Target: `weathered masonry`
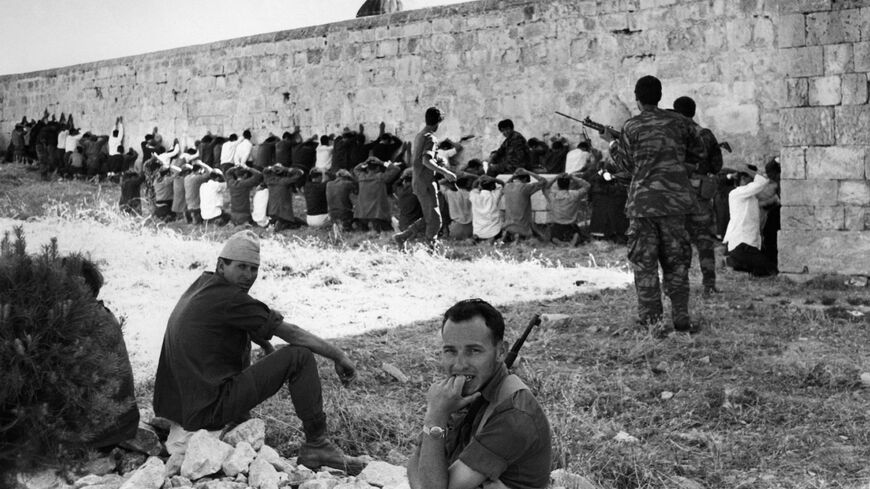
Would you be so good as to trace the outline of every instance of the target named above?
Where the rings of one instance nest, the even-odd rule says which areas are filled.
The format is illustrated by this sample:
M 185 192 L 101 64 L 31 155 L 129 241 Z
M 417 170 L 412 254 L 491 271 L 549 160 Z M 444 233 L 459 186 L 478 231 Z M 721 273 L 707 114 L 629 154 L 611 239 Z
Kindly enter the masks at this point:
M 527 137 L 560 133 L 576 140 L 581 128 L 553 114 L 556 110 L 617 125 L 635 111 L 632 90 L 636 77 L 652 73 L 663 80 L 665 108 L 678 96 L 691 95 L 699 104 L 697 119 L 736 149 L 726 160 L 760 164 L 779 153 L 783 163 L 783 230 L 780 238 L 782 270 L 870 274 L 870 111 L 868 104 L 868 73 L 870 69 L 870 0 L 485 0 L 380 16 L 0 78 L 0 144 L 7 144 L 12 125 L 23 116 L 37 117 L 44 111 L 73 113 L 78 126 L 107 134 L 117 114 L 125 116 L 129 144 L 135 144 L 156 125 L 163 135 L 191 142 L 207 131 L 226 134 L 251 128 L 256 140 L 300 125 L 304 134 L 334 132 L 363 123 L 371 135 L 382 119 L 389 130 L 407 138 L 421 126 L 424 108 L 435 104 L 447 110 L 444 136 L 476 135 L 465 154 L 486 154 L 500 142 L 495 122 L 508 116 Z

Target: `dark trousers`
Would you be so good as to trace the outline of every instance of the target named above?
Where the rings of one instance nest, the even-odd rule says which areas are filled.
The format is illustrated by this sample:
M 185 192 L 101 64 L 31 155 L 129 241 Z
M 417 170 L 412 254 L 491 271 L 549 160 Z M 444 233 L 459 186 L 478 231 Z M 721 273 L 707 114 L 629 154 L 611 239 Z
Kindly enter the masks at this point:
M 771 262 L 760 250 L 745 243 L 741 243 L 736 248 L 729 252 L 726 263 L 736 271 L 748 272 L 754 276 L 769 276 L 777 273 L 777 268 L 776 264 Z
M 702 273 L 702 282 L 705 287 L 715 287 L 716 282 L 715 263 L 715 245 L 716 241 L 715 232 L 715 221 L 712 201 L 698 198 L 698 212 L 687 216 L 687 226 L 693 245 L 697 248 L 700 268 Z
M 435 239 L 441 229 L 442 221 L 438 199 L 436 183 L 434 184 L 414 188 L 414 194 L 418 199 L 423 213 L 423 217 L 417 220 L 401 233 L 408 239 L 421 234 L 426 241 L 431 241 Z
M 326 417 L 323 411 L 321 383 L 315 358 L 312 352 L 305 347 L 285 346 L 268 355 L 231 378 L 222 385 L 219 398 L 211 411 L 207 416 L 206 426 L 223 426 L 246 416 L 249 411 L 278 392 L 286 382 L 297 417 L 302 421 L 306 441 L 312 441 L 325 435 L 326 429 Z
M 624 209 L 627 198 L 625 194 L 621 193 L 616 193 L 608 194 L 603 193 L 599 194 L 594 194 L 591 198 L 591 212 L 589 232 L 594 235 L 601 235 L 606 239 L 618 242 L 624 242 L 625 238 L 625 234 L 628 227 L 628 221 Z
M 638 304 L 638 313 L 640 322 L 654 322 L 659 320 L 663 313 L 659 275 L 659 266 L 661 266 L 665 293 L 671 300 L 674 325 L 688 325 L 690 321 L 688 308 L 689 302 L 689 284 L 688 275 L 691 258 L 691 242 L 686 226 L 686 215 L 631 219 L 628 232 L 628 258 L 633 268 Z

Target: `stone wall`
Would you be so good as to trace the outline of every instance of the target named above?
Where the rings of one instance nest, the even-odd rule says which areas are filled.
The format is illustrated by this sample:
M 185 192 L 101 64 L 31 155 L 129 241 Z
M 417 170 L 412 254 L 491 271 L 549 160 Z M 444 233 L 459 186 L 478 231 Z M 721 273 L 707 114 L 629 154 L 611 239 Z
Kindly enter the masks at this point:
M 784 4 L 780 25 L 780 46 L 785 65 L 787 97 L 780 114 L 783 146 L 781 156 L 783 166 L 781 256 L 782 268 L 789 270 L 801 270 L 805 265 L 810 272 L 833 271 L 855 274 L 870 274 L 870 148 L 870 106 L 868 102 L 868 77 L 870 73 L 870 1 L 803 0 Z
M 526 137 L 560 133 L 576 142 L 581 127 L 554 114 L 556 110 L 617 125 L 636 111 L 632 89 L 637 77 L 653 73 L 664 82 L 663 107 L 682 95 L 692 96 L 700 105 L 696 119 L 736 149 L 725 161 L 741 160 L 760 165 L 783 147 L 786 164 L 784 243 L 797 246 L 808 225 L 831 240 L 816 245 L 858 250 L 849 243 L 870 240 L 866 231 L 867 171 L 850 162 L 867 157 L 867 1 L 824 0 L 484 0 L 368 18 L 0 78 L 0 144 L 8 144 L 9 131 L 22 116 L 37 117 L 44 111 L 74 113 L 78 126 L 107 134 L 117 114 L 126 117 L 129 144 L 136 144 L 156 124 L 165 138 L 179 137 L 188 144 L 208 131 L 226 134 L 251 128 L 257 140 L 299 125 L 304 134 L 335 132 L 364 123 L 368 134 L 376 133 L 379 121 L 386 121 L 388 130 L 408 139 L 422 124 L 422 113 L 429 105 L 439 105 L 448 112 L 441 136 L 478 135 L 466 148 L 466 158 L 484 155 L 501 143 L 495 122 L 507 116 Z M 798 253 L 783 253 L 786 270 L 806 261 Z M 810 268 L 837 269 L 837 263 L 813 262 Z M 827 215 L 840 216 L 833 225 Z M 852 260 L 854 271 L 863 266 Z
M 466 155 L 487 153 L 501 143 L 495 122 L 508 116 L 527 137 L 559 133 L 576 137 L 581 127 L 554 114 L 555 110 L 619 125 L 635 108 L 632 90 L 636 77 L 656 73 L 665 83 L 664 105 L 687 93 L 699 101 L 699 120 L 736 146 L 738 155 L 757 161 L 777 151 L 778 119 L 774 113 L 784 89 L 776 83 L 774 10 L 761 1 L 703 0 L 504 0 L 476 2 L 398 13 L 20 75 L 0 77 L 0 142 L 7 141 L 12 125 L 24 115 L 37 118 L 45 108 L 52 112 L 72 112 L 80 126 L 107 134 L 117 114 L 125 117 L 131 142 L 136 143 L 156 124 L 164 136 L 193 140 L 208 131 L 227 134 L 252 127 L 256 139 L 300 125 L 304 134 L 336 132 L 363 122 L 371 135 L 380 121 L 386 121 L 388 129 L 408 138 L 421 126 L 424 108 L 436 104 L 447 110 L 444 135 L 477 134 Z

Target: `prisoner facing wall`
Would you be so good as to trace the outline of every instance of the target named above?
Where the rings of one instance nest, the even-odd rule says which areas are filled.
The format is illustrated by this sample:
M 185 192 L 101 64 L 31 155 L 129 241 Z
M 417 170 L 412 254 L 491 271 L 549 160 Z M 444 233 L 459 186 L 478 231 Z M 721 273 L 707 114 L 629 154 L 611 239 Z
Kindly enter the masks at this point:
M 857 60 L 867 38 L 868 1 L 799 0 L 486 0 L 362 19 L 0 78 L 0 144 L 7 144 L 12 125 L 23 116 L 36 117 L 44 111 L 73 113 L 78 126 L 108 134 L 116 115 L 124 115 L 128 131 L 127 144 L 135 144 L 156 125 L 165 138 L 178 137 L 189 144 L 207 131 L 225 134 L 251 128 L 256 141 L 299 125 L 304 134 L 335 132 L 363 123 L 369 135 L 375 135 L 380 121 L 403 138 L 409 138 L 422 126 L 422 113 L 430 104 L 444 108 L 448 117 L 439 133 L 446 137 L 476 134 L 465 152 L 469 157 L 485 155 L 501 142 L 495 123 L 508 116 L 528 138 L 561 133 L 576 143 L 581 127 L 552 113 L 556 110 L 617 125 L 636 111 L 632 90 L 636 77 L 654 73 L 664 82 L 663 107 L 680 95 L 690 95 L 700 104 L 696 119 L 736 149 L 725 161 L 741 160 L 760 165 L 786 145 L 783 154 L 790 164 L 783 190 L 800 195 L 811 186 L 818 198 L 812 204 L 787 194 L 788 213 L 816 211 L 816 207 L 845 207 L 837 193 L 829 196 L 815 171 L 798 178 L 791 163 L 799 150 L 805 163 L 818 152 L 856 151 L 863 158 L 868 154 L 866 139 L 838 139 L 833 125 L 849 100 L 854 120 L 866 123 L 866 61 Z M 867 200 L 852 191 L 868 183 L 864 167 L 834 184 L 849 200 L 853 213 L 867 213 Z M 867 218 L 859 225 L 851 219 L 852 232 L 833 228 L 826 246 L 850 248 L 858 235 L 865 252 L 870 248 Z M 832 34 L 841 30 L 823 20 L 822 13 L 851 18 L 849 39 L 835 40 L 817 34 L 824 24 Z M 782 241 L 796 250 L 807 233 L 785 230 Z M 784 270 L 802 267 L 807 257 L 785 253 Z M 855 43 L 848 50 L 854 61 L 831 73 L 845 50 L 834 45 Z M 833 130 L 831 139 L 815 140 L 813 120 Z M 870 265 L 852 262 L 850 272 L 870 273 Z M 838 269 L 837 261 L 811 263 L 811 268 Z M 824 90 L 837 84 L 841 98 L 835 101 Z

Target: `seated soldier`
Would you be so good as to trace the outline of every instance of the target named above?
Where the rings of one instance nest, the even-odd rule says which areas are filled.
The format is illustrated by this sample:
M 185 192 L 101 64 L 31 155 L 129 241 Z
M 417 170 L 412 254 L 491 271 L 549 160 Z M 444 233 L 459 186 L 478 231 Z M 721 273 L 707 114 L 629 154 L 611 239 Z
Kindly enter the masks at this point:
M 411 489 L 433 488 L 462 489 L 478 487 L 524 489 L 544 488 L 549 484 L 552 448 L 549 422 L 535 397 L 518 377 L 509 373 L 504 363 L 508 350 L 504 337 L 505 323 L 500 312 L 482 299 L 471 299 L 458 302 L 444 313 L 441 328 L 441 369 L 445 377 L 434 382 L 426 395 L 427 405 L 418 447 L 408 462 L 408 476 Z M 467 406 L 467 412 L 459 413 Z
M 581 203 L 585 200 L 590 187 L 589 183 L 575 175 L 563 173 L 547 183 L 544 189 L 544 194 L 548 201 L 549 205 L 551 240 L 560 244 L 569 243 L 573 246 L 580 242 L 580 230 L 577 225 L 577 218 Z
M 529 148 L 525 139 L 519 132 L 515 131 L 513 122 L 508 118 L 499 122 L 497 127 L 499 131 L 505 138 L 500 147 L 495 151 L 491 153 L 487 174 L 491 176 L 514 173 L 518 169 L 524 169 L 529 166 L 531 157 Z
M 286 322 L 282 315 L 249 295 L 249 290 L 257 279 L 260 261 L 259 239 L 253 231 L 247 230 L 235 234 L 228 239 L 219 255 L 214 272 L 204 272 L 183 294 L 171 314 L 166 328 L 154 385 L 153 406 L 156 414 L 173 422 L 166 448 L 177 446 L 198 429 L 218 430 L 245 418 L 250 410 L 274 395 L 286 384 L 297 415 L 301 422 L 305 440 L 299 450 L 298 463 L 314 470 L 322 466 L 335 467 L 355 475 L 366 465 L 361 460 L 347 456 L 328 439 L 321 387 L 315 354 L 332 360 L 341 383 L 348 383 L 356 377 L 356 366 L 341 349 L 296 325 Z M 250 364 L 251 341 L 263 347 L 268 354 L 256 363 Z M 274 349 L 268 342 L 275 335 L 289 344 L 284 348 Z

